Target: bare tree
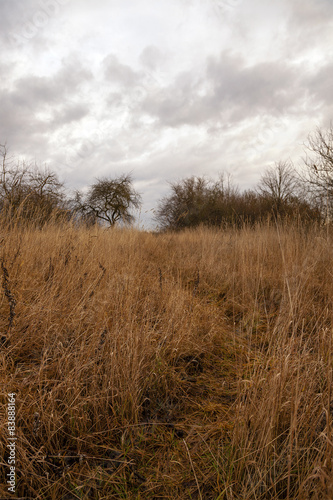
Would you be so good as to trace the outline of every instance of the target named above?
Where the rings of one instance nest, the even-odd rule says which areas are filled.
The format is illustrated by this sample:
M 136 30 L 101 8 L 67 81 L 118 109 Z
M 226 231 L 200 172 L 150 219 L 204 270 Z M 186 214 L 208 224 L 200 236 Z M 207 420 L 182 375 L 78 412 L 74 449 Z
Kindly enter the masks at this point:
M 322 211 L 327 217 L 332 216 L 333 210 L 333 126 L 331 122 L 330 126 L 326 131 L 317 127 L 316 131 L 308 136 L 308 141 L 305 145 L 307 153 L 304 161 L 305 171 L 303 177 L 308 186 L 309 190 L 318 201 L 321 206 Z
M 24 162 L 20 162 L 8 154 L 8 149 L 6 145 L 0 145 L 0 159 L 1 163 L 0 182 L 0 210 L 3 216 L 10 218 L 14 216 L 19 216 L 23 220 L 35 220 L 36 222 L 43 223 L 51 217 L 57 211 L 58 215 L 67 213 L 65 206 L 66 202 L 62 183 L 58 179 L 57 175 L 46 168 L 42 169 L 29 165 Z
M 74 207 L 76 212 L 82 216 L 87 222 L 103 222 L 112 226 L 119 222 L 132 223 L 134 218 L 130 211 L 133 207 L 137 209 L 141 206 L 141 198 L 138 192 L 135 191 L 132 185 L 132 179 L 130 175 L 123 175 L 114 179 L 105 178 L 99 179 L 91 186 L 86 195 L 79 191 L 75 192 Z
M 205 178 L 192 176 L 177 182 L 170 183 L 171 191 L 171 195 L 164 197 L 160 202 L 156 214 L 155 219 L 163 229 L 171 228 L 172 229 L 180 229 L 184 227 L 196 225 L 200 219 L 200 213 L 206 198 L 208 182 Z
M 217 182 L 204 177 L 190 177 L 170 184 L 171 188 L 171 193 L 160 201 L 156 212 L 155 219 L 162 230 L 180 230 L 187 227 L 194 227 L 200 224 L 223 227 L 240 227 L 244 224 L 252 225 L 271 217 L 273 213 L 290 218 L 297 217 L 304 221 L 318 220 L 320 215 L 302 195 L 298 185 L 298 181 L 291 163 L 281 162 L 266 170 L 256 191 L 246 191 L 242 193 L 232 185 L 229 178 L 221 175 Z
M 277 214 L 281 214 L 288 203 L 290 203 L 295 196 L 297 196 L 297 192 L 299 185 L 294 168 L 292 163 L 288 161 L 280 161 L 271 166 L 266 169 L 260 180 L 258 187 L 259 194 L 270 201 L 273 209 Z
M 205 177 L 200 177 L 192 176 L 170 184 L 171 190 L 171 194 L 163 198 L 159 203 L 156 213 L 155 219 L 162 229 L 166 229 L 179 230 L 186 227 L 194 227 L 200 224 L 218 225 L 235 215 L 232 208 L 233 201 L 237 196 L 237 189 L 232 186 L 229 177 L 226 182 L 222 173 L 218 181 L 212 181 Z
M 29 201 L 35 205 L 48 212 L 50 212 L 56 207 L 63 206 L 64 200 L 64 193 L 63 191 L 64 187 L 62 182 L 60 182 L 56 174 L 47 168 L 41 169 L 35 167 L 29 170 L 28 177 L 28 181 Z
M 2 211 L 6 207 L 12 206 L 10 207 L 18 206 L 23 200 L 26 195 L 23 185 L 27 174 L 27 167 L 23 164 L 19 165 L 13 156 L 9 156 L 7 145 L 5 144 L 0 146 L 1 167 L 0 188 L 0 202 Z

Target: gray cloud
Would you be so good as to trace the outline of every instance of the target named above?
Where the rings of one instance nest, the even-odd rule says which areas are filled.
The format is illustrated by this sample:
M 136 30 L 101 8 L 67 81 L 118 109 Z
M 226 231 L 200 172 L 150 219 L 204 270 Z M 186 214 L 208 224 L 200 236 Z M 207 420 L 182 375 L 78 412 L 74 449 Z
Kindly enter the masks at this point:
M 50 28 L 54 22 L 55 24 L 64 12 L 67 4 L 70 4 L 71 0 L 41 0 L 37 3 L 36 0 L 17 0 L 14 2 L 10 0 L 1 0 L 0 9 L 0 43 L 8 50 L 16 50 L 20 51 L 29 44 L 35 52 L 44 51 L 50 48 L 52 44 L 50 33 Z
M 43 77 L 31 75 L 21 78 L 16 81 L 15 89 L 13 93 L 15 98 L 19 104 L 34 107 L 37 105 L 60 103 L 64 102 L 68 97 L 76 94 L 82 85 L 93 78 L 91 71 L 87 69 L 79 62 L 71 58 L 63 63 L 62 67 L 54 74 L 47 77 Z
M 123 64 L 119 62 L 118 58 L 114 54 L 110 54 L 103 60 L 105 78 L 109 81 L 114 82 L 120 84 L 125 87 L 132 86 L 141 79 L 140 74 L 131 69 L 128 65 Z
M 88 106 L 84 104 L 76 104 L 64 107 L 60 110 L 56 110 L 53 117 L 52 124 L 54 126 L 57 128 L 62 126 L 67 125 L 73 122 L 78 122 L 89 114 L 90 110 Z
M 306 44 L 310 42 L 317 35 L 323 35 L 323 31 L 329 30 L 329 22 L 333 17 L 333 4 L 331 0 L 308 0 L 305 2 L 301 0 L 295 0 L 290 4 L 291 12 L 288 21 L 289 30 L 293 30 L 292 33 L 298 35 L 302 34 L 303 42 Z
M 331 0 L 307 0 L 306 2 L 299 0 L 295 0 L 289 4 L 290 11 L 286 21 L 283 36 L 280 42 L 283 46 L 284 57 L 290 59 L 298 59 L 301 57 L 310 61 L 314 54 L 318 57 L 325 59 L 327 58 L 327 52 L 332 45 L 333 41 L 332 27 L 333 15 L 333 4 Z
M 333 71 L 333 63 L 330 63 L 323 66 L 317 71 L 309 77 L 309 87 L 313 96 L 318 101 L 322 101 L 325 106 L 332 105 L 332 93 Z
M 142 110 L 158 118 L 162 125 L 177 127 L 183 125 L 200 125 L 226 116 L 229 122 L 236 122 L 265 113 L 273 115 L 280 115 L 304 99 L 306 95 L 306 89 L 299 75 L 298 68 L 293 65 L 278 61 L 261 63 L 248 67 L 242 58 L 223 53 L 218 59 L 211 57 L 207 60 L 206 70 L 199 75 L 191 73 L 184 73 L 179 75 L 171 86 L 159 90 L 148 96 L 142 105 Z
M 0 8 L 1 15 L 0 16 L 0 39 L 4 42 L 10 42 L 10 35 L 20 27 L 22 23 L 26 18 L 26 12 L 31 10 L 32 6 L 36 3 L 32 0 L 18 0 L 14 2 L 11 0 L 2 0 Z
M 148 68 L 150 70 L 155 70 L 159 65 L 161 61 L 161 59 L 166 57 L 166 55 L 161 52 L 156 46 L 150 45 L 145 48 L 142 52 L 140 56 L 140 60 L 144 67 Z
M 1 108 L 0 135 L 1 140 L 7 140 L 10 145 L 14 146 L 18 154 L 40 155 L 44 150 L 46 158 L 52 153 L 48 151 L 48 143 L 52 143 L 52 132 L 67 123 L 78 121 L 89 113 L 89 107 L 81 102 L 72 102 L 80 99 L 80 91 L 83 85 L 90 81 L 93 74 L 79 62 L 69 57 L 63 63 L 59 70 L 49 76 L 27 75 L 17 79 L 13 79 L 9 73 L 8 78 L 14 80 L 9 87 L 0 90 L 0 104 Z M 27 133 L 30 138 L 27 142 Z

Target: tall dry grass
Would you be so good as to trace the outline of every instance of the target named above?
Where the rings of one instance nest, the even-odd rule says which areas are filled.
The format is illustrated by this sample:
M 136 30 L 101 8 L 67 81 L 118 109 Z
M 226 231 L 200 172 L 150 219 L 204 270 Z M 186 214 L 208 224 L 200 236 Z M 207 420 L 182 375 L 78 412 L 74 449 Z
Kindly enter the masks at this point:
M 8 393 L 17 392 L 17 497 L 43 499 L 159 499 L 329 499 L 333 495 L 331 422 L 333 255 L 330 235 L 317 228 L 267 226 L 222 231 L 202 228 L 181 233 L 156 235 L 129 229 L 78 229 L 69 224 L 60 226 L 50 224 L 42 229 L 15 227 L 1 229 L 2 292 L 0 301 L 2 418 L 0 425 L 1 461 L 1 498 L 13 498 L 6 485 L 8 435 L 5 410 Z

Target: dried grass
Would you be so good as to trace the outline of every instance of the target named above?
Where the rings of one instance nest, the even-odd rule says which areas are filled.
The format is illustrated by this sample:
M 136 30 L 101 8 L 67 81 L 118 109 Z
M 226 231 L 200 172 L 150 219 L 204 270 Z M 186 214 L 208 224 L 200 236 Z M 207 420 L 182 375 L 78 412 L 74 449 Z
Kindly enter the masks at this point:
M 0 329 L 7 334 L 0 351 L 2 403 L 6 404 L 6 393 L 17 392 L 17 497 L 48 499 L 121 499 L 193 498 L 228 500 L 243 499 L 330 499 L 333 493 L 331 404 L 332 360 L 333 249 L 328 235 L 317 228 L 263 226 L 223 231 L 202 228 L 175 234 L 155 235 L 134 230 L 62 227 L 50 224 L 41 230 L 19 227 L 0 229 L 3 289 L 0 301 Z M 6 454 L 7 432 L 5 415 L 1 420 L 0 441 L 2 460 L 0 498 L 14 498 L 6 489 Z

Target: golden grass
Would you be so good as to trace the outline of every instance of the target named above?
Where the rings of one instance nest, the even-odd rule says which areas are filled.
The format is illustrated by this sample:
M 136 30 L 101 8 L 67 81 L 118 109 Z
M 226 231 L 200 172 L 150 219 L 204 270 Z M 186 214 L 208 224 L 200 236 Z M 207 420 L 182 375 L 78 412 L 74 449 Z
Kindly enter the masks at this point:
M 259 226 L 254 229 L 228 230 L 199 229 L 175 234 L 156 235 L 134 230 L 62 227 L 51 224 L 43 229 L 1 228 L 2 289 L 0 302 L 2 419 L 0 424 L 1 472 L 0 498 L 15 498 L 6 487 L 8 433 L 5 410 L 8 393 L 17 392 L 16 451 L 17 497 L 43 499 L 226 499 L 329 499 L 333 496 L 331 423 L 333 252 L 330 237 L 317 228 Z

